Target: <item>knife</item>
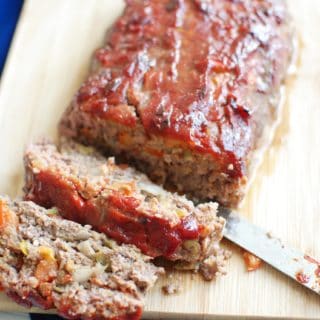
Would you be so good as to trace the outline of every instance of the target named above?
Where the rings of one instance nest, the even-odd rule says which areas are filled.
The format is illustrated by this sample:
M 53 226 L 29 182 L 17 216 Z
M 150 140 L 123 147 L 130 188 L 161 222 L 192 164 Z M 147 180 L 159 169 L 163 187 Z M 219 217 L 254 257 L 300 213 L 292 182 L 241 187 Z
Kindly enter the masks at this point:
M 267 232 L 251 223 L 247 220 L 229 209 L 220 207 L 218 215 L 226 219 L 226 224 L 224 232 L 224 237 L 242 248 L 258 257 L 273 267 L 291 278 L 305 287 L 320 295 L 320 263 L 313 258 L 295 249 L 289 247 L 282 243 L 281 240 L 272 236 Z

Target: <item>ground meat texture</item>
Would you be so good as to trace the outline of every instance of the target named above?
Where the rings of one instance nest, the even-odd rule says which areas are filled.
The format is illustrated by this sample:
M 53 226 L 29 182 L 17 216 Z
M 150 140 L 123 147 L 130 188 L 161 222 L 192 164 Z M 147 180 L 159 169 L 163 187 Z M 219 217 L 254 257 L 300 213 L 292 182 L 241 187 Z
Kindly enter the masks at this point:
M 292 37 L 289 18 L 284 0 L 182 0 L 148 1 L 127 1 L 126 10 L 108 33 L 104 46 L 95 52 L 92 74 L 81 87 L 61 120 L 60 132 L 64 135 L 77 139 L 83 143 L 97 146 L 106 152 L 129 161 L 156 181 L 196 199 L 205 200 L 214 199 L 226 206 L 235 207 L 243 197 L 245 188 L 251 172 L 252 151 L 259 149 L 263 135 L 277 119 L 280 99 L 280 89 L 283 83 L 291 57 Z
M 25 188 L 26 198 L 46 207 L 57 207 L 59 211 L 65 218 L 85 224 L 90 224 L 98 231 L 103 232 L 120 242 L 134 244 L 146 254 L 154 258 L 160 257 L 176 262 L 175 267 L 202 271 L 206 279 L 211 279 L 216 275 L 225 274 L 225 265 L 228 255 L 219 245 L 225 222 L 223 218 L 216 216 L 217 204 L 213 203 L 201 204 L 196 206 L 184 197 L 166 191 L 159 186 L 153 183 L 144 175 L 125 165 L 116 165 L 113 158 L 107 159 L 91 148 L 67 141 L 58 150 L 55 145 L 48 143 L 32 144 L 25 152 L 26 184 Z
M 26 201 L 15 202 L 0 196 L 0 286 L 8 296 L 21 305 L 28 307 L 35 306 L 45 309 L 55 308 L 60 315 L 68 319 L 81 319 L 88 320 L 99 319 L 118 320 L 139 319 L 142 313 L 143 303 L 146 290 L 153 286 L 158 276 L 163 273 L 163 269 L 156 267 L 149 262 L 150 258 L 144 255 L 135 247 L 128 245 L 118 245 L 103 234 L 92 231 L 90 226 L 82 226 L 77 223 L 62 219 L 54 209 L 48 210 Z

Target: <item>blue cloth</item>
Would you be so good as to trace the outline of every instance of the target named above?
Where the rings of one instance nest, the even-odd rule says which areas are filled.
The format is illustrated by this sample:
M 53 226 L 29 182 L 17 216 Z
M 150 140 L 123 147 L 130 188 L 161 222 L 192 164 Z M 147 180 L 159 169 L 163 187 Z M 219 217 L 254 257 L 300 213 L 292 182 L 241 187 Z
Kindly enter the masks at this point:
M 18 19 L 23 2 L 22 0 L 0 0 L 0 73 L 1 73 L 4 65 L 7 54 L 15 28 L 17 20 Z
M 59 316 L 49 315 L 33 314 L 30 315 L 31 319 L 32 320 L 62 320 L 62 318 L 58 317 Z

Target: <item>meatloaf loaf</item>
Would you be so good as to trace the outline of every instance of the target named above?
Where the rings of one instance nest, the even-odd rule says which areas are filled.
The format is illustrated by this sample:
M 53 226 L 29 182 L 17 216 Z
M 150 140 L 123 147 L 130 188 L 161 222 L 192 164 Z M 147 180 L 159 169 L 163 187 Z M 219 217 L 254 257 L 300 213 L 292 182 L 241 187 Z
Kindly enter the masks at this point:
M 23 201 L 17 202 L 11 201 L 7 198 L 0 197 L 0 286 L 10 298 L 27 307 L 35 306 L 45 309 L 56 308 L 59 314 L 69 319 L 110 319 L 114 320 L 127 319 L 139 319 L 142 312 L 143 302 L 145 293 L 155 282 L 159 274 L 163 273 L 163 269 L 155 266 L 149 262 L 150 258 L 143 255 L 134 246 L 126 245 L 118 245 L 103 234 L 92 231 L 89 226 L 84 226 L 61 218 L 54 209 L 47 210 L 32 203 Z
M 246 184 L 251 173 L 253 152 L 260 148 L 261 139 L 277 119 L 281 95 L 281 90 L 291 58 L 292 40 L 290 21 L 284 0 L 169 0 L 157 1 L 127 0 L 127 8 L 108 33 L 104 46 L 95 52 L 93 69 L 90 77 L 81 87 L 61 120 L 60 130 L 63 135 L 77 139 L 83 143 L 96 146 L 108 153 L 124 158 L 149 175 L 153 180 L 196 199 L 203 200 L 214 199 L 226 206 L 235 207 L 243 197 Z
M 98 231 L 103 232 L 120 242 L 134 244 L 146 254 L 152 257 L 163 257 L 177 262 L 176 267 L 187 269 L 200 270 L 206 279 L 211 279 L 216 275 L 225 273 L 225 262 L 229 254 L 219 247 L 225 220 L 216 216 L 217 205 L 213 203 L 201 204 L 196 206 L 184 197 L 169 193 L 153 183 L 144 175 L 125 165 L 116 165 L 113 158 L 106 159 L 91 148 L 70 142 L 62 144 L 60 152 L 54 144 L 40 143 L 29 146 L 25 154 L 26 180 L 25 192 L 26 198 L 48 208 L 53 206 L 58 208 L 63 217 L 84 224 L 90 224 Z

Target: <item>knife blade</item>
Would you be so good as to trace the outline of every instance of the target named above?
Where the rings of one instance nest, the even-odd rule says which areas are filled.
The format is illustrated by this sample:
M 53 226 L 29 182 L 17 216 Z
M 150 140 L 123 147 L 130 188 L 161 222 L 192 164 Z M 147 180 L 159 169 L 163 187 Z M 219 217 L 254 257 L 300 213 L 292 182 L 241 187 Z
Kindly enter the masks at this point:
M 273 267 L 305 287 L 320 295 L 320 262 L 298 250 L 290 247 L 282 243 L 280 239 L 273 237 L 270 233 L 265 231 L 261 228 L 251 223 L 246 219 L 229 209 L 220 207 L 218 215 L 226 219 L 226 224 L 224 232 L 224 237 L 242 248 L 258 257 Z

